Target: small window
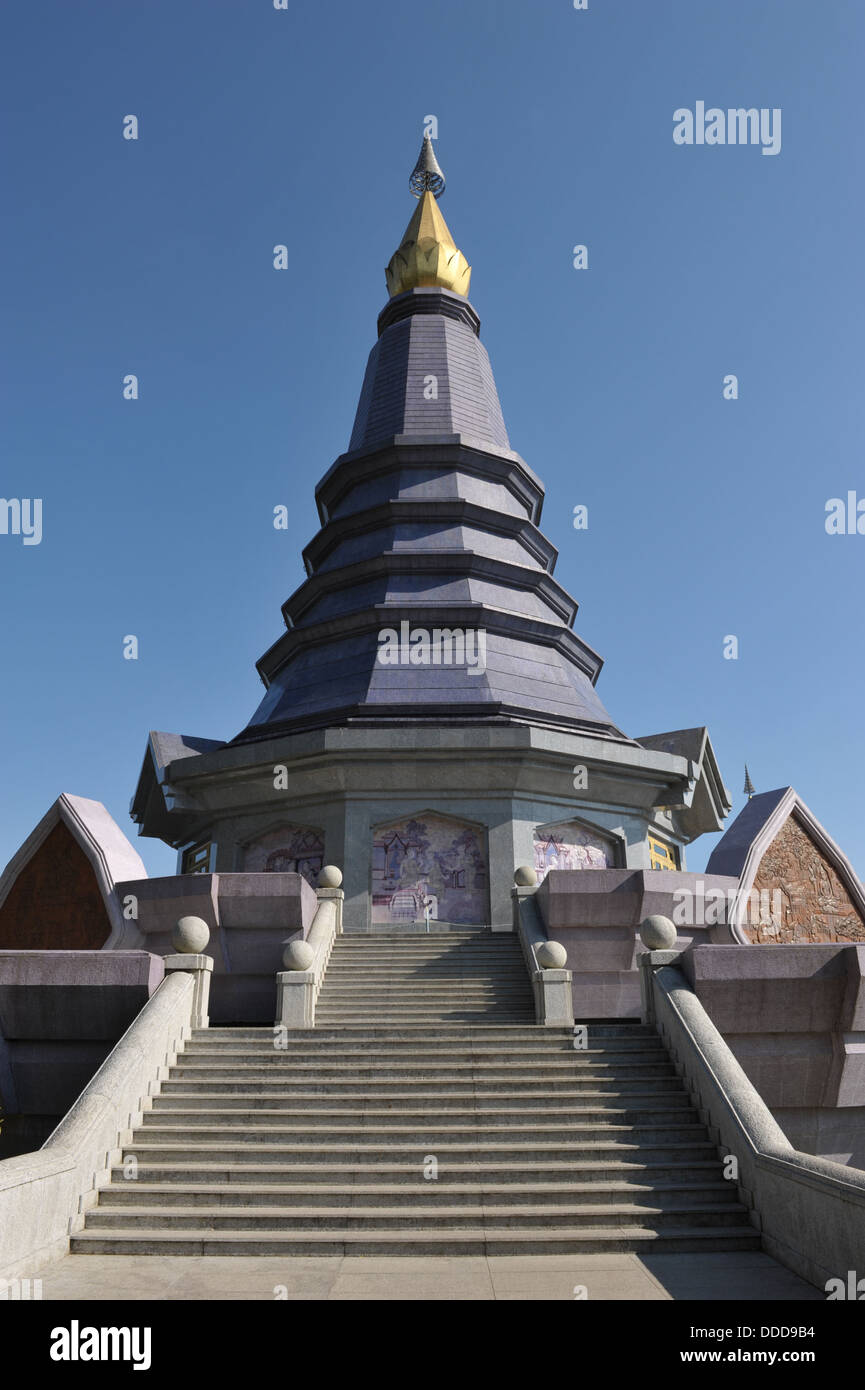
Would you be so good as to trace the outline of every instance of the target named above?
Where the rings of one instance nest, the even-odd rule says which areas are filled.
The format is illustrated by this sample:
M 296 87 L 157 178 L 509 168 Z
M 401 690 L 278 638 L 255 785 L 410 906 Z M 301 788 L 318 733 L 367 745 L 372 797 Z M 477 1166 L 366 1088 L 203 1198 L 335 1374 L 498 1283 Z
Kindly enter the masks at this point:
M 184 850 L 182 858 L 182 874 L 199 874 L 208 873 L 210 868 L 211 848 L 211 842 L 204 842 Z
M 679 867 L 678 848 L 649 835 L 648 842 L 650 853 L 650 869 L 665 870 L 677 870 Z

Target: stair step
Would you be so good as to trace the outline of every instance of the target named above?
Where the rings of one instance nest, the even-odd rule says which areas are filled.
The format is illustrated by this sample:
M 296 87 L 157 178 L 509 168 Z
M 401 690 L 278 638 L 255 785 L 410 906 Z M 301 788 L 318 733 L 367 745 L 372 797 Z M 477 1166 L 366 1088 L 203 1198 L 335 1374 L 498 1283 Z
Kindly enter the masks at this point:
M 317 1143 L 265 1142 L 237 1143 L 222 1136 L 217 1142 L 191 1141 L 176 1143 L 146 1139 L 123 1148 L 124 1157 L 135 1156 L 139 1162 L 173 1161 L 188 1164 L 230 1157 L 237 1162 L 256 1163 L 299 1160 L 313 1152 L 321 1164 L 341 1163 L 358 1156 L 359 1146 L 371 1164 L 382 1165 L 404 1157 L 420 1166 L 430 1150 L 423 1137 L 413 1141 L 390 1141 L 386 1146 L 366 1145 L 317 1137 Z M 436 1140 L 435 1154 L 440 1164 L 461 1159 L 476 1163 L 499 1160 L 514 1164 L 573 1160 L 614 1156 L 629 1157 L 653 1157 L 657 1160 L 707 1158 L 715 1152 L 708 1141 L 701 1141 L 698 1130 L 691 1143 L 681 1140 L 636 1143 L 632 1137 L 576 1140 L 550 1143 Z
M 71 1253 L 139 1255 L 358 1255 L 448 1256 L 465 1255 L 576 1254 L 601 1252 L 632 1252 L 635 1248 L 672 1253 L 759 1250 L 761 1241 L 755 1229 L 745 1224 L 720 1230 L 709 1227 L 672 1227 L 660 1232 L 641 1227 L 595 1228 L 588 1232 L 577 1229 L 522 1231 L 494 1228 L 423 1233 L 391 1231 L 370 1232 L 342 1230 L 295 1233 L 257 1232 L 251 1236 L 232 1232 L 211 1232 L 185 1238 L 177 1233 L 144 1229 L 114 1237 L 106 1232 L 85 1230 L 70 1237 Z
M 445 1041 L 458 1040 L 462 1038 L 492 1040 L 499 1036 L 512 1041 L 522 1038 L 535 1042 L 545 1039 L 567 1039 L 572 1046 L 573 1029 L 568 1027 L 546 1027 L 539 1025 L 444 1025 L 436 1029 L 433 1037 Z M 368 1025 L 334 1029 L 290 1029 L 282 1030 L 289 1040 L 308 1043 L 355 1038 L 362 1039 L 370 1037 L 394 1040 L 415 1038 L 419 1031 L 417 1026 L 394 1030 L 374 1022 Z M 228 1039 L 270 1041 L 274 1034 L 274 1027 L 215 1027 L 194 1030 L 192 1040 L 207 1039 L 217 1043 Z M 585 1025 L 589 1030 L 590 1037 L 611 1038 L 640 1036 L 658 1042 L 657 1034 L 646 1025 L 625 1022 L 620 1025 L 590 1023 Z
M 224 1161 L 196 1161 L 194 1165 L 158 1160 L 138 1163 L 138 1181 L 152 1182 L 203 1181 L 235 1184 L 245 1188 L 249 1185 L 324 1183 L 328 1185 L 387 1180 L 394 1185 L 416 1187 L 423 1176 L 414 1150 L 411 1161 L 369 1163 L 357 1159 L 325 1166 L 308 1161 L 273 1163 L 234 1161 L 230 1166 Z M 440 1167 L 436 1186 L 442 1191 L 453 1183 L 502 1181 L 529 1187 L 543 1179 L 549 1181 L 594 1182 L 639 1180 L 664 1183 L 683 1176 L 694 1179 L 701 1174 L 717 1178 L 721 1168 L 716 1158 L 704 1151 L 699 1158 L 647 1160 L 607 1156 L 601 1159 L 534 1162 L 532 1169 L 514 1167 L 508 1161 L 450 1162 Z M 131 1191 L 133 1184 L 120 1166 L 112 1170 L 112 1187 L 102 1190 L 106 1200 L 119 1186 Z
M 690 1106 L 686 1094 L 649 1098 L 630 1098 L 612 1097 L 590 1098 L 586 1103 L 558 1103 L 545 1097 L 531 1104 L 520 1098 L 503 1104 L 499 1098 L 479 1103 L 474 1096 L 451 1098 L 431 1097 L 424 1104 L 415 1098 L 363 1097 L 360 1104 L 357 1096 L 335 1097 L 303 1097 L 293 1094 L 277 1096 L 204 1097 L 197 1103 L 194 1097 L 156 1097 L 148 1115 L 158 1115 L 167 1123 L 183 1124 L 189 1119 L 230 1124 L 243 1123 L 245 1115 L 271 1117 L 289 1115 L 315 1123 L 319 1116 L 347 1117 L 355 1120 L 397 1117 L 422 1119 L 432 1114 L 463 1119 L 479 1115 L 502 1122 L 521 1119 L 556 1120 L 605 1114 L 662 1113 L 678 1114 Z
M 427 1048 L 417 1042 L 391 1046 L 372 1042 L 362 1049 L 341 1047 L 336 1044 L 303 1049 L 295 1045 L 283 1048 L 250 1043 L 246 1047 L 217 1049 L 205 1048 L 203 1044 L 188 1046 L 178 1056 L 178 1062 L 203 1063 L 209 1059 L 221 1065 L 231 1062 L 269 1062 L 272 1058 L 294 1064 L 330 1064 L 353 1061 L 361 1054 L 365 1060 L 380 1060 L 423 1065 L 430 1062 L 470 1064 L 476 1062 L 491 1064 L 506 1062 L 527 1063 L 566 1063 L 597 1062 L 613 1064 L 619 1056 L 629 1064 L 640 1062 L 659 1062 L 669 1065 L 667 1056 L 659 1050 L 633 1050 L 623 1053 L 600 1050 L 576 1050 L 558 1042 L 546 1047 L 527 1044 L 524 1048 L 510 1044 L 447 1044 L 431 1043 Z
M 486 1116 L 466 1122 L 454 1117 L 450 1123 L 429 1119 L 410 1124 L 402 1114 L 389 1117 L 389 1121 L 345 1118 L 341 1123 L 326 1115 L 315 1125 L 306 1116 L 301 1123 L 288 1123 L 279 1111 L 275 1120 L 265 1114 L 230 1125 L 227 1118 L 208 1121 L 196 1113 L 174 1124 L 171 1116 L 146 1114 L 140 1132 L 148 1144 L 176 1138 L 178 1130 L 194 1142 L 217 1142 L 230 1130 L 233 1141 L 242 1139 L 247 1144 L 286 1142 L 315 1144 L 344 1139 L 362 1145 L 412 1141 L 433 1148 L 440 1138 L 450 1142 L 484 1142 L 505 1137 L 515 1142 L 535 1136 L 540 1141 L 564 1143 L 597 1135 L 605 1139 L 626 1135 L 636 1142 L 646 1135 L 663 1140 L 688 1138 L 701 1128 L 697 1117 L 689 1112 L 667 1112 L 634 1121 L 624 1112 L 597 1112 L 566 1124 L 534 1116 L 529 1122 L 515 1122 L 511 1116 L 489 1123 Z
M 289 1232 L 293 1235 L 329 1230 L 410 1231 L 417 1233 L 446 1229 L 474 1228 L 488 1223 L 505 1229 L 556 1229 L 563 1225 L 588 1233 L 595 1227 L 637 1226 L 655 1229 L 682 1224 L 683 1215 L 690 1226 L 741 1227 L 748 1217 L 739 1205 L 710 1204 L 662 1209 L 619 1203 L 574 1208 L 570 1206 L 510 1208 L 484 1204 L 472 1206 L 420 1205 L 412 1209 L 356 1206 L 343 1210 L 298 1207 L 289 1212 L 276 1207 L 255 1210 L 193 1207 L 165 1209 L 100 1206 L 89 1215 L 88 1229 L 123 1233 L 137 1229 L 185 1232 Z
M 397 1128 L 423 1133 L 449 1132 L 454 1128 L 481 1131 L 506 1128 L 510 1133 L 533 1130 L 547 1137 L 552 1129 L 563 1133 L 582 1132 L 586 1126 L 620 1125 L 662 1127 L 692 1127 L 700 1121 L 688 1106 L 657 1105 L 640 1107 L 590 1106 L 572 1107 L 563 1111 L 554 1106 L 530 1111 L 489 1109 L 478 1112 L 469 1107 L 442 1116 L 432 1110 L 361 1108 L 309 1111 L 302 1108 L 264 1107 L 247 1112 L 215 1109 L 154 1110 L 144 1113 L 141 1130 L 151 1136 L 154 1129 L 184 1128 L 196 1136 L 206 1131 L 251 1126 L 279 1133 L 306 1127 L 376 1130 L 382 1128 Z
M 413 1184 L 381 1183 L 353 1183 L 241 1184 L 128 1181 L 114 1185 L 104 1200 L 113 1208 L 120 1206 L 220 1207 L 269 1208 L 376 1206 L 413 1205 L 420 1200 L 428 1202 L 433 1194 L 438 1197 L 437 1204 L 449 1207 L 489 1203 L 503 1207 L 583 1206 L 612 1201 L 663 1207 L 712 1204 L 737 1205 L 736 1188 L 725 1181 L 657 1181 L 653 1186 L 634 1181 L 525 1183 L 521 1184 L 490 1181 L 441 1184 L 423 1183 L 423 1193 L 416 1169 Z
M 349 1063 L 306 1063 L 288 1064 L 277 1057 L 240 1062 L 233 1065 L 197 1065 L 183 1058 L 174 1068 L 175 1078 L 210 1077 L 214 1080 L 245 1077 L 265 1079 L 283 1074 L 286 1080 L 292 1082 L 306 1078 L 319 1081 L 349 1078 L 359 1081 L 366 1078 L 402 1080 L 418 1079 L 448 1081 L 524 1081 L 537 1085 L 538 1068 L 518 1063 L 440 1062 L 425 1068 L 415 1063 L 382 1062 L 377 1065 L 366 1060 Z M 581 1079 L 600 1081 L 614 1073 L 610 1067 L 551 1062 L 545 1068 L 549 1080 L 577 1081 Z M 670 1064 L 647 1064 L 639 1068 L 630 1066 L 619 1073 L 621 1080 L 676 1076 Z

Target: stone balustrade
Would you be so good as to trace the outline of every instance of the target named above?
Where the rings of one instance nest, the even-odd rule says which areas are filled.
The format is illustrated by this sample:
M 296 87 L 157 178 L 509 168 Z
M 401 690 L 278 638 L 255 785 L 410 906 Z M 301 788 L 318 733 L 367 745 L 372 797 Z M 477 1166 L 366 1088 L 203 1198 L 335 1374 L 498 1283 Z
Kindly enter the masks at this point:
M 165 960 L 166 976 L 40 1150 L 0 1161 L 0 1278 L 10 1279 L 25 1276 L 68 1251 L 70 1235 L 82 1227 L 86 1210 L 96 1203 L 99 1189 L 108 1182 L 112 1166 L 120 1162 L 123 1147 L 152 1103 L 152 1094 L 165 1076 L 193 1028 L 207 1026 L 207 991 L 213 961 L 200 953 L 207 941 L 207 928 L 202 922 L 192 939 L 179 929 L 174 938 L 176 954 Z
M 287 968 L 277 974 L 277 1011 L 276 1024 L 289 1029 L 314 1027 L 316 1005 L 336 937 L 342 933 L 342 913 L 344 896 L 341 871 L 333 866 L 324 866 L 319 874 L 319 886 L 316 891 L 318 906 L 306 939 L 291 941 L 286 944 L 282 960 Z
M 537 875 L 531 866 L 521 866 L 515 872 L 515 886 L 512 892 L 514 928 L 519 937 L 534 993 L 536 1022 L 548 1026 L 574 1026 L 571 971 L 566 968 L 567 954 L 561 944 L 548 938 L 536 902 Z
M 795 1149 L 715 1026 L 680 968 L 682 954 L 669 945 L 675 940 L 675 927 L 668 921 L 666 937 L 656 916 L 642 933 L 647 949 L 640 959 L 644 1021 L 655 1025 L 712 1136 L 738 1183 L 741 1200 L 750 1208 L 752 1224 L 760 1231 L 764 1249 L 777 1260 L 822 1289 L 836 1278 L 846 1282 L 850 1271 L 865 1275 L 865 1172 Z

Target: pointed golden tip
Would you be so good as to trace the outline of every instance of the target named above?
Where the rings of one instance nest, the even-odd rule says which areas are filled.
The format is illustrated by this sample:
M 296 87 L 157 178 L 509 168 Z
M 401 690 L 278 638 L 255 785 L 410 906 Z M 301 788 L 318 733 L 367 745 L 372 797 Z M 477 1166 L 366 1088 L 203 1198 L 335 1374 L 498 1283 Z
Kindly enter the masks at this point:
M 423 192 L 398 249 L 392 257 L 385 271 L 387 286 L 390 297 L 421 287 L 441 287 L 464 296 L 468 296 L 471 268 L 455 244 L 432 191 L 428 189 Z

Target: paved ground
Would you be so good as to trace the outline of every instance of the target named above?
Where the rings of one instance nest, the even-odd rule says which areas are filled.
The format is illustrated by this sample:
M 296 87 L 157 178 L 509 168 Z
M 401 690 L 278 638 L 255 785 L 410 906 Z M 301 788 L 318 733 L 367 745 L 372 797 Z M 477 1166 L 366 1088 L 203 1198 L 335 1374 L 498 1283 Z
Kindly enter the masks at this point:
M 673 1254 L 642 1257 L 625 1254 L 469 1257 L 436 1259 L 357 1257 L 198 1257 L 70 1255 L 39 1272 L 44 1300 L 259 1300 L 280 1297 L 290 1300 L 574 1300 L 576 1286 L 584 1286 L 589 1300 L 823 1300 L 824 1295 L 760 1252 L 717 1254 Z

